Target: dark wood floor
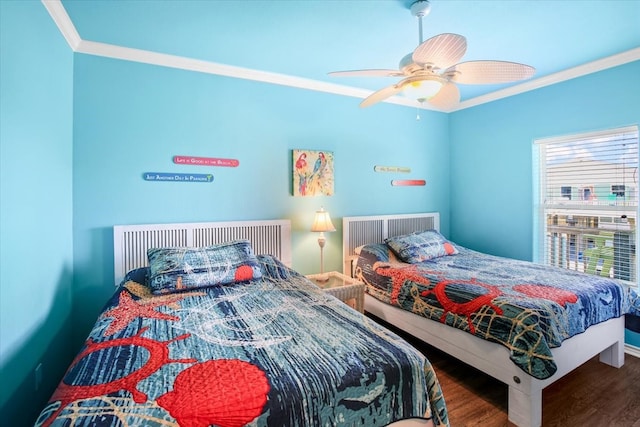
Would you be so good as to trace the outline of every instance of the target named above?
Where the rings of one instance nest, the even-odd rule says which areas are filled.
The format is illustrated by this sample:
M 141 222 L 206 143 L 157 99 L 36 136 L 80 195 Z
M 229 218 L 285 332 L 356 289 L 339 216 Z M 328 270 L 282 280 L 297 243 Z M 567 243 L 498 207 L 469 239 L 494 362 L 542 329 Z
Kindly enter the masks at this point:
M 626 354 L 624 366 L 619 369 L 600 363 L 596 357 L 543 390 L 543 427 L 550 427 L 640 427 L 640 359 Z M 514 426 L 508 420 L 507 411 L 508 391 L 506 385 L 449 356 L 442 352 L 390 327 L 404 337 L 428 357 L 435 369 L 444 394 L 452 427 L 463 427 L 474 426 L 491 427 Z

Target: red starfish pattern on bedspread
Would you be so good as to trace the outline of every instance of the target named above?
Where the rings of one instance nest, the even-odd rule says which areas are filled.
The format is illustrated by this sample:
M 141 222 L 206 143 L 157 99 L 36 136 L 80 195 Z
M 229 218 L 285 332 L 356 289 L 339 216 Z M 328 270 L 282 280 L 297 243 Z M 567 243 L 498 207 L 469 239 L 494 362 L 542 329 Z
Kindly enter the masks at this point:
M 61 406 L 43 423 L 43 427 L 47 427 L 55 420 L 56 416 L 64 410 L 67 405 L 77 400 L 90 399 L 94 397 L 106 395 L 123 390 L 129 392 L 136 403 L 144 403 L 149 397 L 137 389 L 138 383 L 150 376 L 166 364 L 173 363 L 193 363 L 198 361 L 194 358 L 176 359 L 170 359 L 168 345 L 174 342 L 188 338 L 191 334 L 184 334 L 167 341 L 158 341 L 141 336 L 149 327 L 144 327 L 135 336 L 108 340 L 101 342 L 97 342 L 90 338 L 86 342 L 86 348 L 78 354 L 67 371 L 64 378 L 52 396 L 51 401 L 59 401 Z M 80 371 L 85 370 L 91 367 L 90 355 L 103 352 L 107 355 L 110 350 L 128 346 L 141 347 L 146 349 L 149 355 L 147 361 L 141 366 L 123 376 L 117 375 L 117 371 L 110 374 L 108 380 L 104 379 L 94 384 L 76 384 L 76 377 Z M 83 368 L 75 370 L 79 364 Z M 78 416 L 82 416 L 81 411 Z
M 578 299 L 576 294 L 570 291 L 549 286 L 533 284 L 522 284 L 513 286 L 513 290 L 534 298 L 540 298 L 556 302 L 566 308 L 567 303 L 576 303 Z
M 491 285 L 478 282 L 474 279 L 464 281 L 454 280 L 448 280 L 443 278 L 430 290 L 425 290 L 420 295 L 424 297 L 433 293 L 442 307 L 443 311 L 440 321 L 444 323 L 448 312 L 466 317 L 470 332 L 474 335 L 475 329 L 471 320 L 471 315 L 478 312 L 482 306 L 490 306 L 498 315 L 503 313 L 501 309 L 492 303 L 493 299 L 503 294 L 501 290 L 496 286 Z M 426 285 L 430 285 L 431 281 L 424 275 L 425 271 L 420 269 L 415 265 L 395 267 L 386 266 L 375 268 L 376 273 L 382 276 L 390 277 L 392 280 L 392 288 L 390 300 L 392 304 L 397 305 L 400 291 L 404 283 L 409 280 L 418 283 Z M 456 302 L 450 299 L 446 292 L 446 286 L 457 284 L 467 284 L 481 287 L 489 291 L 469 301 L 461 303 Z M 440 275 L 438 271 L 433 274 Z
M 102 316 L 114 318 L 105 331 L 104 336 L 112 335 L 126 327 L 130 322 L 139 317 L 152 318 L 163 320 L 167 320 L 178 321 L 179 317 L 163 313 L 155 310 L 158 306 L 165 305 L 174 302 L 185 297 L 181 296 L 176 296 L 177 299 L 172 299 L 168 301 L 166 298 L 153 301 L 148 301 L 142 302 L 134 300 L 128 292 L 122 291 L 119 296 L 119 302 L 117 306 L 105 312 Z
M 476 279 L 462 281 L 460 280 L 443 280 L 437 283 L 433 289 L 421 292 L 421 296 L 426 296 L 431 293 L 435 294 L 438 301 L 442 306 L 444 310 L 440 320 L 443 324 L 449 312 L 456 314 L 466 316 L 468 326 L 471 333 L 475 335 L 475 328 L 471 320 L 471 315 L 478 312 L 484 306 L 489 306 L 498 314 L 502 316 L 503 312 L 501 308 L 492 303 L 493 299 L 503 294 L 501 290 L 495 286 L 478 282 Z M 456 284 L 462 284 L 478 286 L 487 290 L 488 292 L 466 302 L 458 303 L 450 299 L 446 293 L 446 286 Z
M 392 289 L 390 299 L 391 304 L 397 305 L 400 291 L 405 281 L 409 280 L 426 285 L 429 285 L 431 282 L 428 278 L 424 277 L 415 265 L 407 265 L 409 266 L 393 267 L 386 266 L 375 268 L 375 272 L 381 276 L 390 277 L 392 280 Z

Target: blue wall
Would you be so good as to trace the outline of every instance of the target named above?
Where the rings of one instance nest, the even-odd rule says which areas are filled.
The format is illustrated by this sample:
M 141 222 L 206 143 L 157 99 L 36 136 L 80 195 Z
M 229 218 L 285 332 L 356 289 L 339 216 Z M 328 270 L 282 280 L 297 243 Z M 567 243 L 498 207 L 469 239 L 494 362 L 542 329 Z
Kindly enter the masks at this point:
M 293 230 L 293 266 L 303 273 L 319 272 L 319 250 L 316 234 L 309 232 L 315 211 L 322 206 L 330 212 L 339 232 L 327 234 L 325 269 L 342 270 L 341 235 L 341 217 L 351 215 L 436 211 L 442 212 L 444 231 L 448 230 L 449 200 L 448 117 L 443 113 L 423 112 L 419 122 L 414 109 L 386 104 L 363 110 L 358 107 L 358 99 L 287 87 L 85 55 L 75 57 L 74 138 L 74 317 L 79 323 L 76 340 L 84 339 L 103 302 L 113 290 L 112 225 L 117 224 L 291 218 Z M 333 151 L 335 159 L 335 192 L 334 196 L 292 197 L 291 150 L 296 148 Z M 214 182 L 210 184 L 151 182 L 142 180 L 143 172 L 214 173 Z M 241 162 L 238 168 L 197 167 L 172 164 L 173 155 L 236 158 Z M 390 180 L 399 176 L 427 179 L 425 187 L 391 187 Z M 411 174 L 375 173 L 373 165 L 410 166 Z
M 626 126 L 640 123 L 640 86 L 637 82 L 640 71 L 640 60 L 632 63 L 526 93 L 451 114 L 450 153 L 452 175 L 450 206 L 450 238 L 465 246 L 497 255 L 527 260 L 533 260 L 532 228 L 533 220 L 533 169 L 532 144 L 535 139 Z M 640 347 L 640 335 L 628 331 L 627 342 Z
M 14 427 L 31 424 L 50 396 L 71 359 L 73 349 L 66 345 L 71 337 L 72 265 L 72 132 L 73 54 L 41 2 L 0 1 L 0 151 L 0 226 L 1 230 L 0 253 L 0 424 Z M 34 371 L 39 362 L 42 366 L 42 381 L 37 392 Z

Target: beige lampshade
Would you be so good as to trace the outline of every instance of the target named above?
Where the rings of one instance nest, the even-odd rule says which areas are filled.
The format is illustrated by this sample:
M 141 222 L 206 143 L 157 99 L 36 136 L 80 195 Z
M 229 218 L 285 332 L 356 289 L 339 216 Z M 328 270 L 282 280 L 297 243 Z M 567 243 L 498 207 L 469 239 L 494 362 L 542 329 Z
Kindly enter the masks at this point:
M 313 224 L 311 228 L 311 232 L 330 232 L 337 231 L 332 223 L 329 213 L 321 207 L 320 210 L 316 211 L 316 212 Z

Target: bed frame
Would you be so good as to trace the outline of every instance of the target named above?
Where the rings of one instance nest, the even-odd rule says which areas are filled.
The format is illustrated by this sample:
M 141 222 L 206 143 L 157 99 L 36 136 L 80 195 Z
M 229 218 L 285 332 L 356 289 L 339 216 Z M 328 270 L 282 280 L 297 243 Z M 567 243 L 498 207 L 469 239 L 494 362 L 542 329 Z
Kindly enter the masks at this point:
M 499 380 L 508 386 L 508 420 L 521 427 L 537 427 L 542 425 L 542 390 L 546 387 L 595 356 L 599 354 L 601 362 L 619 368 L 624 364 L 624 316 L 592 326 L 585 332 L 564 341 L 560 347 L 551 350 L 558 369 L 552 377 L 542 380 L 529 376 L 511 361 L 507 347 L 480 339 L 468 333 L 387 304 L 365 294 L 365 311 Z M 343 250 L 345 274 L 353 276 L 357 247 L 364 244 L 382 242 L 385 238 L 427 229 L 439 230 L 439 213 L 426 213 L 422 214 L 343 217 Z
M 267 254 L 275 256 L 286 265 L 291 267 L 292 263 L 291 238 L 291 224 L 289 220 L 254 220 L 244 221 L 193 223 L 126 225 L 117 225 L 113 227 L 114 243 L 114 271 L 115 285 L 118 286 L 128 271 L 148 265 L 147 254 L 147 249 L 157 247 L 202 247 L 234 240 L 249 239 L 256 255 Z

